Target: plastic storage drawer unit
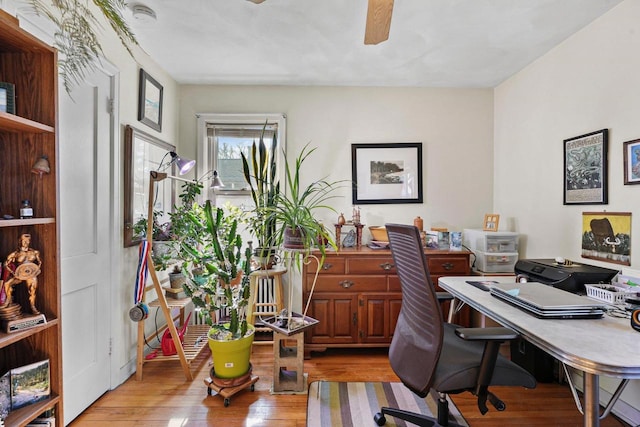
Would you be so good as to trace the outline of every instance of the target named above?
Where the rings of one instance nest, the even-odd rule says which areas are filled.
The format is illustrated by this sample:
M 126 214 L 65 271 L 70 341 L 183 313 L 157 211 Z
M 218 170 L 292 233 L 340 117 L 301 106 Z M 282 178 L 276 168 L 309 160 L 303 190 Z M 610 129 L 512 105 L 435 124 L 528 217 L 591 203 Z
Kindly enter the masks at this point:
M 518 261 L 518 252 L 510 253 L 500 253 L 476 251 L 475 269 L 484 272 L 495 273 L 510 272 L 514 272 L 515 263 Z
M 498 253 L 512 253 L 518 251 L 518 246 L 519 234 L 515 232 L 494 232 L 471 229 L 464 229 L 463 234 L 463 239 L 464 245 L 468 247 L 471 251 L 476 252 L 476 251 Z

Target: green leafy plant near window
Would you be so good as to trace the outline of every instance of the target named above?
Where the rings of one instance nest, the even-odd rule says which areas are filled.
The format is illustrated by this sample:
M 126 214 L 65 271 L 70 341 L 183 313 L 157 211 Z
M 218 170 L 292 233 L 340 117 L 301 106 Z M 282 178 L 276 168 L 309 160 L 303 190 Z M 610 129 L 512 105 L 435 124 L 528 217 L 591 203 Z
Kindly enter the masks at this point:
M 302 257 L 316 245 L 322 255 L 321 264 L 324 260 L 326 244 L 337 250 L 337 246 L 333 238 L 326 228 L 315 218 L 314 213 L 319 210 L 326 209 L 336 213 L 334 208 L 326 203 L 337 196 L 334 191 L 343 184 L 340 180 L 332 182 L 322 179 L 312 182 L 306 186 L 301 186 L 300 177 L 304 162 L 318 147 L 310 148 L 308 143 L 292 163 L 285 155 L 285 170 L 288 192 L 278 193 L 274 213 L 278 226 L 277 234 L 279 241 L 283 241 L 285 249 L 296 249 L 290 253 L 299 269 Z M 293 236 L 293 241 L 288 240 Z
M 101 25 L 89 6 L 89 0 L 27 0 L 37 14 L 44 16 L 57 26 L 54 45 L 60 53 L 59 60 L 59 68 L 65 89 L 69 93 L 78 84 L 82 82 L 87 74 L 94 70 L 103 52 L 102 48 L 98 40 L 97 30 Z M 137 41 L 132 31 L 122 16 L 122 12 L 126 6 L 125 0 L 90 0 L 98 9 L 109 24 L 129 53 L 133 56 L 129 45 L 137 45 Z

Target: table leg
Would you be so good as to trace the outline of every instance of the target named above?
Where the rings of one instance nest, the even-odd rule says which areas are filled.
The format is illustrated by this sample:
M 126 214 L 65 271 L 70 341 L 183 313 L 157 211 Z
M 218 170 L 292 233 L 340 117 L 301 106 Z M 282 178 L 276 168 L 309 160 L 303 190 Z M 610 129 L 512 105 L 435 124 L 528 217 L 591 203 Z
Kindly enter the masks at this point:
M 584 403 L 584 427 L 599 427 L 599 415 L 600 411 L 599 402 L 599 376 L 595 374 L 584 372 L 583 375 Z

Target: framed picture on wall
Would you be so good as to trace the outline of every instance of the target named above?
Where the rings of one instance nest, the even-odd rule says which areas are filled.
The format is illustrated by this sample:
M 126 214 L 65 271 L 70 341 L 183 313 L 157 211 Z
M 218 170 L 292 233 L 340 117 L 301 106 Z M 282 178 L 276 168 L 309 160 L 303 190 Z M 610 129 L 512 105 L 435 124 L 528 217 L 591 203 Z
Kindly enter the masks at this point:
M 608 204 L 607 177 L 607 158 L 608 128 L 564 140 L 564 204 Z
M 352 195 L 353 205 L 370 204 L 423 203 L 422 178 L 422 143 L 382 143 L 380 144 L 352 144 L 352 178 L 353 184 Z
M 624 165 L 623 169 L 624 175 L 624 185 L 640 184 L 640 138 L 635 140 L 629 141 L 623 143 Z
M 582 257 L 592 259 L 624 265 L 631 265 L 630 251 L 631 249 L 631 212 L 583 212 L 582 217 Z
M 154 79 L 142 69 L 140 69 L 139 86 L 138 115 L 138 120 L 157 131 L 161 131 L 162 119 L 163 87 Z

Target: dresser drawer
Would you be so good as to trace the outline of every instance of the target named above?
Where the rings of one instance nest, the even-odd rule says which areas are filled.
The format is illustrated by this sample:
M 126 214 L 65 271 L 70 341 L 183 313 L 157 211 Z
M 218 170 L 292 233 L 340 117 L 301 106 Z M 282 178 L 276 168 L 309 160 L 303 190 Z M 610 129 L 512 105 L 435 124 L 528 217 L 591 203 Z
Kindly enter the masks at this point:
M 357 275 L 341 276 L 325 275 L 318 277 L 315 288 L 315 292 L 369 292 L 373 291 L 378 292 L 385 292 L 387 289 L 387 280 L 386 276 L 366 275 Z M 307 274 L 305 290 L 310 293 L 313 284 L 314 277 Z
M 358 257 L 349 258 L 347 262 L 347 270 L 348 274 L 395 274 L 396 270 L 391 256 L 387 257 L 364 257 L 360 258 Z
M 436 256 L 427 258 L 430 274 L 435 275 L 443 275 L 441 274 L 449 275 L 453 274 L 464 275 L 468 273 L 469 269 L 468 258 L 464 256 L 456 257 L 455 256 L 439 257 Z
M 327 257 L 324 262 L 318 274 L 345 274 L 345 259 L 341 257 Z M 308 274 L 315 275 L 317 268 L 318 262 L 314 259 L 312 257 L 308 266 L 306 266 L 306 273 Z

